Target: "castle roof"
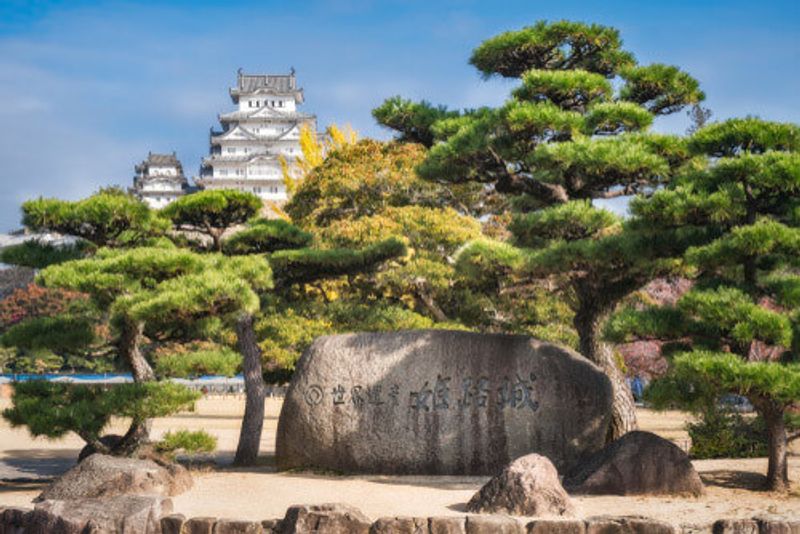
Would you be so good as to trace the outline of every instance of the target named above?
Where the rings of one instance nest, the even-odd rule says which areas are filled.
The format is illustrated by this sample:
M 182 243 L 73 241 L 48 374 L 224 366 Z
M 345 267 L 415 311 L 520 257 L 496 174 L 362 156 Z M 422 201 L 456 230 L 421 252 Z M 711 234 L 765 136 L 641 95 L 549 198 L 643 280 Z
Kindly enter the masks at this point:
M 281 132 L 274 135 L 257 135 L 252 132 L 240 124 L 226 131 L 221 132 L 211 131 L 210 142 L 211 145 L 221 144 L 224 140 L 225 142 L 238 141 L 254 141 L 260 143 L 278 141 L 288 136 L 297 126 L 297 124 Z
M 266 107 L 262 107 L 253 111 L 236 111 L 219 114 L 218 117 L 221 123 L 245 121 L 249 120 L 262 122 L 269 121 L 304 121 L 316 119 L 316 115 L 299 112 L 293 112 L 281 111 Z
M 149 152 L 147 159 L 135 167 L 136 172 L 142 172 L 151 167 L 177 167 L 182 175 L 183 172 L 182 166 L 175 153 L 167 154 L 160 154 Z
M 144 183 L 151 182 L 164 182 L 177 184 L 182 187 L 186 186 L 188 182 L 183 173 L 182 165 L 178 159 L 175 152 L 168 154 L 160 154 L 149 152 L 147 159 L 134 167 L 137 174 L 134 178 L 134 190 L 141 190 Z M 150 167 L 172 167 L 178 169 L 175 175 L 156 174 L 150 175 Z
M 234 103 L 238 103 L 238 99 L 240 95 L 261 94 L 259 93 L 282 95 L 290 95 L 294 97 L 298 103 L 302 103 L 303 99 L 303 92 L 302 88 L 297 88 L 296 81 L 295 72 L 293 68 L 288 75 L 280 74 L 245 74 L 239 68 L 237 79 L 237 86 L 229 90 Z

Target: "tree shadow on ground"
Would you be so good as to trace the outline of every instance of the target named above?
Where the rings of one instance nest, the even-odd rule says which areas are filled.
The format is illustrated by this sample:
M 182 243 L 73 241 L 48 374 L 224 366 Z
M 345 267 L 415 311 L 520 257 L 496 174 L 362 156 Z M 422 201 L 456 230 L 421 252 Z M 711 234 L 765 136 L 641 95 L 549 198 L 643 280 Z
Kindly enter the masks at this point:
M 4 450 L 4 456 L 0 461 L 0 480 L 46 480 L 59 476 L 71 468 L 76 462 L 79 450 L 75 449 L 51 450 L 31 449 Z
M 366 482 L 396 486 L 401 485 L 446 490 L 466 490 L 477 491 L 486 481 L 489 477 L 477 476 L 473 477 L 461 476 L 433 475 L 429 476 L 419 475 L 383 475 L 360 473 L 351 473 L 339 472 L 327 469 L 300 468 L 284 471 L 278 471 L 274 467 L 271 472 L 276 472 L 285 476 L 300 478 L 320 478 L 328 480 L 356 479 Z M 266 468 L 252 470 L 268 472 Z
M 447 508 L 452 511 L 465 514 L 468 513 L 467 508 L 467 503 L 455 503 L 457 504 L 448 505 Z
M 744 489 L 752 491 L 766 491 L 767 478 L 763 474 L 746 471 L 741 471 L 722 469 L 724 470 L 717 470 L 706 471 L 699 473 L 704 485 L 720 487 L 730 489 Z
M 0 482 L 0 494 L 7 493 L 13 493 L 31 491 L 41 491 L 45 489 L 49 483 L 45 481 L 21 481 L 15 482 Z

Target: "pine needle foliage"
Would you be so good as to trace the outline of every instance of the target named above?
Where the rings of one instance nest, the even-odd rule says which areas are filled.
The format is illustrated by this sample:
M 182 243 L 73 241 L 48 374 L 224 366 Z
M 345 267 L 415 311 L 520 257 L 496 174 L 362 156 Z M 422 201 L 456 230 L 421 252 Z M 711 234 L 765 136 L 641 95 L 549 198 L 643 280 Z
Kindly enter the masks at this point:
M 248 222 L 247 227 L 223 241 L 223 252 L 228 255 L 257 254 L 274 252 L 278 250 L 308 247 L 313 240 L 313 235 L 282 219 L 256 219 Z
M 800 265 L 800 225 L 797 196 L 800 192 L 799 127 L 744 117 L 713 124 L 698 129 L 688 142 L 689 149 L 710 158 L 708 168 L 686 173 L 648 199 L 637 199 L 632 205 L 636 226 L 645 227 L 702 229 L 706 238 L 686 249 L 681 259 L 695 276 L 698 283 L 671 308 L 627 310 L 613 322 L 612 335 L 618 338 L 634 339 L 647 337 L 682 343 L 692 350 L 675 357 L 671 374 L 653 386 L 653 397 L 661 404 L 672 402 L 703 412 L 723 394 L 747 396 L 765 422 L 768 438 L 768 486 L 774 490 L 788 489 L 786 410 L 800 399 L 798 385 L 798 300 L 797 270 Z
M 31 230 L 39 232 L 54 232 L 79 237 L 98 246 L 118 247 L 135 245 L 153 237 L 164 235 L 169 228 L 169 222 L 136 198 L 117 190 L 104 190 L 78 202 L 41 198 L 24 202 L 22 206 L 23 224 Z
M 16 384 L 12 400 L 13 406 L 3 411 L 3 416 L 13 427 L 26 426 L 33 437 L 43 436 L 52 439 L 60 438 L 72 431 L 88 442 L 97 442 L 113 417 L 128 417 L 140 420 L 165 416 L 178 411 L 192 408 L 199 395 L 183 386 L 167 382 L 134 384 L 119 384 L 107 390 L 101 386 L 63 384 L 44 381 L 30 381 Z
M 82 258 L 92 251 L 88 241 L 80 241 L 74 244 L 60 245 L 55 245 L 34 240 L 30 240 L 20 244 L 6 247 L 0 250 L 0 263 L 19 266 L 41 269 L 51 265 Z
M 360 250 L 342 249 L 303 249 L 279 251 L 269 255 L 269 262 L 273 270 L 276 286 L 285 287 L 292 284 L 308 282 L 320 279 L 364 272 L 374 268 L 381 262 L 404 255 L 407 251 L 405 246 L 399 239 L 389 239 Z

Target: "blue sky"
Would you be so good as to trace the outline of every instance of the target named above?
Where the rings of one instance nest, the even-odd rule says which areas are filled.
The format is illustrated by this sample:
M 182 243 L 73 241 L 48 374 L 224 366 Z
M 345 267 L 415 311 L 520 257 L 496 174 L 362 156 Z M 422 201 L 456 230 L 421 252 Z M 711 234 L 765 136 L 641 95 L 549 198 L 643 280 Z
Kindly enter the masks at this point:
M 365 136 L 388 137 L 371 119 L 370 110 L 385 98 L 397 94 L 462 108 L 503 102 L 510 85 L 498 80 L 483 81 L 467 62 L 471 50 L 486 37 L 542 19 L 574 19 L 619 27 L 627 47 L 641 61 L 677 64 L 698 78 L 708 96 L 707 104 L 719 118 L 752 114 L 768 119 L 800 123 L 800 2 L 788 0 L 741 1 L 737 0 L 588 1 L 380 1 L 358 0 L 303 2 L 218 2 L 204 1 L 142 2 L 36 1 L 0 0 L 0 232 L 18 226 L 20 201 L 41 195 L 77 199 L 106 184 L 130 184 L 134 165 L 150 151 L 177 151 L 188 175 L 196 175 L 200 158 L 207 152 L 208 132 L 219 112 L 232 108 L 227 92 L 240 66 L 248 72 L 285 72 L 293 65 L 306 92 L 305 111 L 317 113 L 320 125 L 349 123 Z M 683 131 L 687 124 L 684 115 L 663 120 L 655 126 L 661 131 Z

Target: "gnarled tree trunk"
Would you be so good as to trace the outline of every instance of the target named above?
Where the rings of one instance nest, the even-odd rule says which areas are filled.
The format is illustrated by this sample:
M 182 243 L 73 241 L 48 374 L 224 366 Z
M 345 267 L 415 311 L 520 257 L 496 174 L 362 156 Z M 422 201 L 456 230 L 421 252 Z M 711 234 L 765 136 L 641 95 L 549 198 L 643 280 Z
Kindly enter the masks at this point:
M 245 314 L 238 319 L 236 327 L 238 348 L 243 357 L 243 369 L 246 397 L 245 411 L 242 423 L 238 445 L 234 461 L 234 465 L 255 465 L 258 456 L 263 426 L 265 391 L 261 358 L 261 351 L 257 344 L 253 324 L 253 315 Z
M 141 352 L 140 343 L 143 336 L 144 323 L 140 321 L 125 320 L 123 324 L 119 344 L 120 355 L 130 368 L 135 383 L 141 383 L 155 380 L 155 374 L 149 363 Z M 140 447 L 149 441 L 149 434 L 152 426 L 150 420 L 140 420 L 134 419 L 125 435 L 110 451 L 113 455 L 126 456 L 133 455 Z
M 604 315 L 599 311 L 586 306 L 575 314 L 574 324 L 579 336 L 579 347 L 581 354 L 601 368 L 611 381 L 613 398 L 612 411 L 612 417 L 606 442 L 614 441 L 626 433 L 638 429 L 634 400 L 630 389 L 621 370 L 615 360 L 611 346 L 601 340 L 601 326 Z
M 764 417 L 768 434 L 768 458 L 767 489 L 774 491 L 786 492 L 790 488 L 788 473 L 788 444 L 787 433 L 784 418 L 784 409 L 780 405 L 768 400 L 754 403 Z

